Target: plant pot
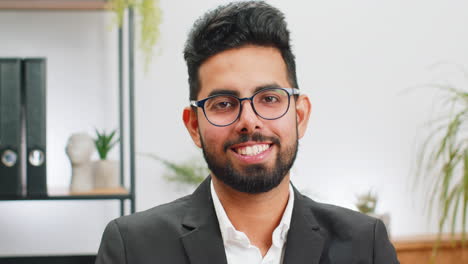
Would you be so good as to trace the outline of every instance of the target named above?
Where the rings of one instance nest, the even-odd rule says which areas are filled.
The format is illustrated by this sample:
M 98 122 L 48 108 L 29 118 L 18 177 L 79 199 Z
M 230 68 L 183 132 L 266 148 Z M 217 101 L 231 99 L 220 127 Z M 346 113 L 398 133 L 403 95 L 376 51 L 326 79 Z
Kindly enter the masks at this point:
M 117 161 L 107 160 L 100 160 L 94 162 L 94 188 L 116 188 L 120 186 L 119 175 L 119 164 Z

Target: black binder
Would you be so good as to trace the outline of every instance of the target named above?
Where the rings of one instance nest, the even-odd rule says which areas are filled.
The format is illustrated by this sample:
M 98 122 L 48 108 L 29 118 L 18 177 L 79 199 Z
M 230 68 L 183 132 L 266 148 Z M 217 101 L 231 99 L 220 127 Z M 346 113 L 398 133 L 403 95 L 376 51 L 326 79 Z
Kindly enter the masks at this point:
M 0 59 L 0 196 L 20 196 L 22 191 L 21 174 L 21 59 Z
M 26 125 L 26 160 L 27 196 L 47 196 L 46 159 L 46 71 L 46 63 L 45 59 L 23 59 L 23 79 Z

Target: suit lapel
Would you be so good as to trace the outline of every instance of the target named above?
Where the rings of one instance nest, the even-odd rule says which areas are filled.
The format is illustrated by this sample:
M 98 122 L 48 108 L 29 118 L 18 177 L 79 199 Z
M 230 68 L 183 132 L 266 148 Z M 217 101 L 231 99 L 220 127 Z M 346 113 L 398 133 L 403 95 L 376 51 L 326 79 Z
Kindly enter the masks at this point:
M 210 177 L 208 177 L 193 194 L 186 214 L 183 219 L 182 226 L 187 232 L 180 237 L 191 264 L 204 264 L 208 263 L 227 264 L 224 246 L 218 222 L 211 198 L 210 183 Z M 320 228 L 313 214 L 311 209 L 301 194 L 294 188 L 295 199 L 290 228 L 288 233 L 284 258 L 284 264 L 297 264 L 308 263 L 319 264 L 325 242 L 324 238 L 320 233 Z
M 181 238 L 184 247 L 191 264 L 201 264 L 212 263 L 227 264 L 224 246 L 218 222 L 211 198 L 210 183 L 210 177 L 208 177 L 193 194 L 191 202 L 182 223 L 183 227 L 187 232 Z
M 325 241 L 324 237 L 319 233 L 320 228 L 310 208 L 301 194 L 295 189 L 295 198 L 293 211 L 291 221 L 291 225 L 288 233 L 284 258 L 284 264 L 291 264 L 308 263 L 319 264 Z

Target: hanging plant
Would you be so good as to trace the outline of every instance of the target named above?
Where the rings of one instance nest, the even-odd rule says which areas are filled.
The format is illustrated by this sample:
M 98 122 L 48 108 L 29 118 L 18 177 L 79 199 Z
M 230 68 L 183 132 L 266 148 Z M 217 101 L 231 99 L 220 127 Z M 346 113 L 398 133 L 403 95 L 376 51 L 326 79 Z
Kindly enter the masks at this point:
M 122 27 L 125 11 L 129 8 L 135 9 L 138 15 L 139 23 L 137 23 L 140 32 L 139 47 L 144 57 L 145 72 L 147 71 L 154 54 L 154 47 L 159 39 L 160 33 L 160 28 L 162 13 L 159 3 L 159 0 L 109 0 L 110 4 L 109 7 L 116 15 L 116 21 L 120 28 Z

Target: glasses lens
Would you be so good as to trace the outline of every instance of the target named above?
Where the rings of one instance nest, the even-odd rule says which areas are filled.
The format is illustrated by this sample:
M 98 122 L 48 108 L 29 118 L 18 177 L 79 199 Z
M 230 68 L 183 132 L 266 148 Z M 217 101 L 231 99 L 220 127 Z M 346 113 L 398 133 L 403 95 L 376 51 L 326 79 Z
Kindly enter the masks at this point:
M 219 95 L 211 98 L 206 101 L 204 107 L 205 113 L 208 120 L 213 123 L 217 125 L 223 126 L 232 123 L 236 119 L 239 113 L 240 106 L 239 101 L 236 97 L 227 95 Z
M 288 109 L 289 105 L 289 95 L 285 90 L 281 89 L 267 89 L 262 91 L 255 95 L 253 102 L 256 112 L 262 117 L 266 119 L 275 119 L 280 117 L 285 114 Z

